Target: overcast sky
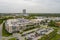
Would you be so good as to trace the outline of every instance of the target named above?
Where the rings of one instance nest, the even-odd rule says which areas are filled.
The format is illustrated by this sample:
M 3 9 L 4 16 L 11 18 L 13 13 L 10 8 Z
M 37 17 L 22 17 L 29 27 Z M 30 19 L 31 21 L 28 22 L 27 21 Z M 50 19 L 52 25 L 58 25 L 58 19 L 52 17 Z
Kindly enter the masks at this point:
M 0 0 L 0 13 L 22 13 L 22 10 L 25 9 L 26 9 L 28 13 L 60 13 L 60 0 Z

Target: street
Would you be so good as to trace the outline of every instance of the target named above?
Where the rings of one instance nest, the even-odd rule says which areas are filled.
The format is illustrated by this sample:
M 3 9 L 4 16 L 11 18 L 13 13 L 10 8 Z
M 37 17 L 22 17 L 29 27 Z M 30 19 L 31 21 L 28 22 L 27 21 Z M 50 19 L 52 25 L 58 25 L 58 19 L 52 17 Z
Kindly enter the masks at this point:
M 2 24 L 0 24 L 0 40 L 2 40 L 2 31 L 3 23 L 5 22 L 4 20 Z

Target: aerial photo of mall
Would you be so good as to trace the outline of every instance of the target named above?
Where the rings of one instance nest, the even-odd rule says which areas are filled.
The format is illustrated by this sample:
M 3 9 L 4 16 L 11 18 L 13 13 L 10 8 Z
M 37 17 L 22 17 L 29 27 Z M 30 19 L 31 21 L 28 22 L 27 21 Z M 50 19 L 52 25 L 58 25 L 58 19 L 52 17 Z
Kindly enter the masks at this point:
M 0 0 L 0 40 L 60 40 L 60 0 Z

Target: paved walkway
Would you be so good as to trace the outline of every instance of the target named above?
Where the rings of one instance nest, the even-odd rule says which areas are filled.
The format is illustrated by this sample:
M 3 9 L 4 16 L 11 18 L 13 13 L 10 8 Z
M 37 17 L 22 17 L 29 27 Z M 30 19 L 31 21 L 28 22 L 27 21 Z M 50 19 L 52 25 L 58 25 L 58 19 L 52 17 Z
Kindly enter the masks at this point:
M 4 20 L 2 24 L 0 24 L 0 40 L 2 40 L 2 28 L 4 22 L 5 22 Z
M 7 40 L 11 38 L 15 38 L 13 37 L 2 37 L 2 39 Z
M 33 31 L 35 31 L 39 28 L 37 28 L 24 32 L 22 33 L 25 34 L 29 33 Z

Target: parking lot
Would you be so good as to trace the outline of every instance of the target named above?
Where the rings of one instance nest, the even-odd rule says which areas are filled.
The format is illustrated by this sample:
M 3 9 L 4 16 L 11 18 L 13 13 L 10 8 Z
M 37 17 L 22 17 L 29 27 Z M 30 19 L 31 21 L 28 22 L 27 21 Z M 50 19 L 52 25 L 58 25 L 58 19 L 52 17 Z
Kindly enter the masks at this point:
M 38 40 L 40 38 L 44 36 L 42 35 L 47 35 L 53 31 L 55 30 L 52 28 L 44 28 L 42 29 L 38 29 L 34 32 L 25 34 L 24 37 L 28 40 Z

